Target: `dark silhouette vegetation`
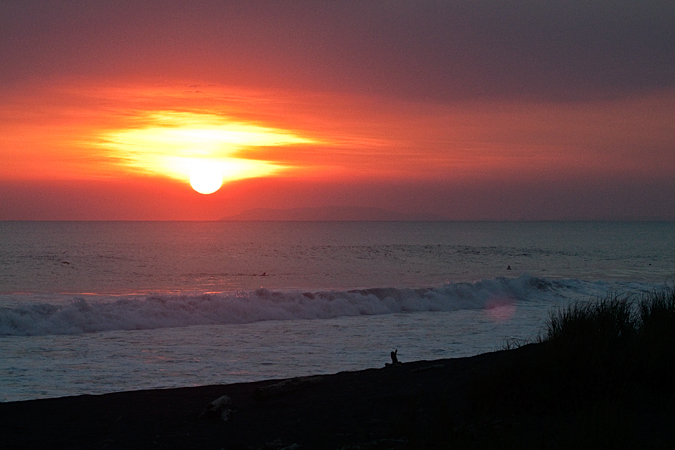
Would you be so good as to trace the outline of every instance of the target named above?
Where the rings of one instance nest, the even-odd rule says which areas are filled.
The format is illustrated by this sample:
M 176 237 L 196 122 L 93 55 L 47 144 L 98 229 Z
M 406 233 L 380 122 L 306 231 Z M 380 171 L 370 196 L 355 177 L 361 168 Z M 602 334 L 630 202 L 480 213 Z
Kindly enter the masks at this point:
M 476 371 L 467 384 L 466 401 L 460 414 L 448 418 L 447 422 L 438 428 L 434 441 L 457 448 L 675 448 L 675 289 L 667 288 L 637 297 L 616 294 L 600 300 L 574 304 L 551 313 L 543 335 L 534 344 L 509 346 L 509 350 L 487 370 Z

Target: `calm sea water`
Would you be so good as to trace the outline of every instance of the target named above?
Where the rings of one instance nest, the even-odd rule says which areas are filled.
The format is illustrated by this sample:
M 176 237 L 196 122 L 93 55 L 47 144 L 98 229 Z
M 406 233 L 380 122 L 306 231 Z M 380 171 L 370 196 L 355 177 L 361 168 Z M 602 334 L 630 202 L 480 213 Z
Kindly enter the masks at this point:
M 403 361 L 464 356 L 500 349 L 507 340 L 532 340 L 539 334 L 550 311 L 571 301 L 584 301 L 615 292 L 644 292 L 675 281 L 675 223 L 610 223 L 326 222 L 0 222 L 0 401 L 138 389 L 249 381 L 383 366 L 394 347 Z

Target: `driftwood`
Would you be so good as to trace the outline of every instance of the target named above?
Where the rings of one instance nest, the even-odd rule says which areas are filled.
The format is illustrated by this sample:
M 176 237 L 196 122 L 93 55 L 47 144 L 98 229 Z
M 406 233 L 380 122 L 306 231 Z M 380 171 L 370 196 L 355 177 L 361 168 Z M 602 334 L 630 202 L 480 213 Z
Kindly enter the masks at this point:
M 400 365 L 402 363 L 398 360 L 397 355 L 397 349 L 396 349 L 390 353 L 390 354 L 392 361 L 391 363 L 385 363 L 386 368 L 387 367 Z

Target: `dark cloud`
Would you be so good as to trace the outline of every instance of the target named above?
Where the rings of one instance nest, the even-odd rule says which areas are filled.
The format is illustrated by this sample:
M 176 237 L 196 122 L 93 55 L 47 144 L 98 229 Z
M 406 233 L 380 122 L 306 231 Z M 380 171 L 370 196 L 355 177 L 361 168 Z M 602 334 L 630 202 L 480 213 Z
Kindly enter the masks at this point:
M 113 2 L 109 1 L 35 2 L 0 1 L 0 77 L 6 84 L 34 77 L 47 78 L 66 76 L 105 78 L 148 76 L 163 78 L 186 77 L 225 83 L 280 88 L 367 92 L 411 98 L 445 100 L 484 97 L 570 99 L 619 96 L 669 87 L 675 85 L 675 1 L 531 1 L 507 2 L 500 0 L 430 1 L 304 2 L 171 2 Z

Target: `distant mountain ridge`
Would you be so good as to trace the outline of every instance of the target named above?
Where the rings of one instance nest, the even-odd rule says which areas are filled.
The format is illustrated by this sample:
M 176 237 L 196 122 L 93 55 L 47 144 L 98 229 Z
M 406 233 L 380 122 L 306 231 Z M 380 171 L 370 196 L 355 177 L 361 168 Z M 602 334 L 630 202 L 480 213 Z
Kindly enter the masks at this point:
M 285 209 L 260 208 L 248 210 L 236 215 L 224 217 L 222 221 L 442 221 L 448 219 L 439 215 L 431 214 L 408 214 L 379 208 L 350 206 L 327 206 L 325 207 L 312 207 Z

